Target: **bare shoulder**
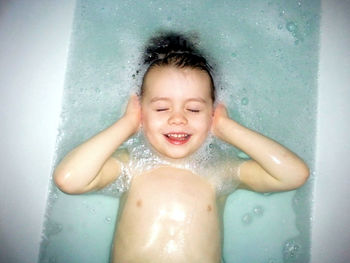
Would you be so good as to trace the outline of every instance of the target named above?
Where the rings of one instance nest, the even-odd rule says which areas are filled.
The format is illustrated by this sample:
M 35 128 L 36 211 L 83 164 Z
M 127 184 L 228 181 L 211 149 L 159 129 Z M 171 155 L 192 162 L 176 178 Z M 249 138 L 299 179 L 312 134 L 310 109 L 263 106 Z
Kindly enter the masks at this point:
M 101 169 L 97 177 L 96 178 L 97 180 L 95 188 L 97 189 L 101 189 L 116 180 L 121 173 L 123 163 L 127 163 L 129 160 L 129 154 L 127 150 L 125 149 L 119 149 L 111 155 L 104 164 Z

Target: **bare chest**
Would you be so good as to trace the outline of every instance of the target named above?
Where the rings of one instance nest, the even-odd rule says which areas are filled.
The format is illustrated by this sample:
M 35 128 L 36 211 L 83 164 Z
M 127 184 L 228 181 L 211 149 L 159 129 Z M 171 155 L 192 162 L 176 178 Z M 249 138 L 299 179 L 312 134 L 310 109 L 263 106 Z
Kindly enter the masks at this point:
M 114 257 L 131 262 L 147 262 L 147 258 L 152 262 L 217 262 L 221 251 L 220 240 L 221 239 L 219 213 L 215 197 L 215 192 L 211 184 L 201 177 L 193 174 L 188 171 L 175 168 L 161 167 L 133 179 L 128 195 L 122 209 L 118 222 L 114 244 Z

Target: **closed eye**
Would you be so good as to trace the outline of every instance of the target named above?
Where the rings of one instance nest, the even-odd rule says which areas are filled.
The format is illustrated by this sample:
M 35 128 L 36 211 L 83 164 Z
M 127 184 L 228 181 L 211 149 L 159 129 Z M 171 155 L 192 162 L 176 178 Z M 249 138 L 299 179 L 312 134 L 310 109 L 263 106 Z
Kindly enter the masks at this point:
M 188 111 L 195 113 L 201 112 L 199 111 L 201 110 L 194 109 L 188 109 Z
M 156 109 L 157 112 L 160 112 L 168 110 L 168 108 L 159 108 L 161 109 Z

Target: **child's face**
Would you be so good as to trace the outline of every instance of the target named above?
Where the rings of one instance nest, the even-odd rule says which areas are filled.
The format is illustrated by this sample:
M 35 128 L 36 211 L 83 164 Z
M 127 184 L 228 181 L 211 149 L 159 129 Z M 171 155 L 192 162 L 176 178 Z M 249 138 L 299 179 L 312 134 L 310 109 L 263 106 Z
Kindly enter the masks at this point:
M 204 71 L 188 68 L 178 68 L 170 66 L 153 67 L 148 73 L 144 83 L 145 89 L 141 104 L 142 110 L 142 124 L 145 136 L 154 148 L 160 153 L 168 158 L 177 159 L 186 157 L 196 151 L 202 144 L 205 140 L 211 127 L 213 111 L 213 103 L 211 97 L 211 83 L 208 74 Z

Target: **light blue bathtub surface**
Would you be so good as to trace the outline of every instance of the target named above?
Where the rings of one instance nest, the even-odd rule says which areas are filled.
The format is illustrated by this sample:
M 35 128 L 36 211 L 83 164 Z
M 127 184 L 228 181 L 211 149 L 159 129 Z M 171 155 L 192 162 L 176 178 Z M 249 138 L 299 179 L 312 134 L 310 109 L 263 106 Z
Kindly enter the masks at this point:
M 77 1 L 74 24 L 64 91 L 62 111 L 56 153 L 56 164 L 74 147 L 114 122 L 120 115 L 131 90 L 135 90 L 139 80 L 132 78 L 136 71 L 142 45 L 154 31 L 161 28 L 189 32 L 197 32 L 201 40 L 200 47 L 208 53 L 217 66 L 218 73 L 216 78 L 220 99 L 228 105 L 230 116 L 246 126 L 267 135 L 288 147 L 306 160 L 312 170 L 314 165 L 318 55 L 320 6 L 319 1 L 238 1 L 205 1 L 177 2 L 155 1 L 105 1 Z M 226 263 L 253 262 L 308 262 L 310 257 L 310 211 L 312 196 L 312 177 L 308 184 L 297 191 L 273 194 L 259 194 L 241 190 L 234 193 L 229 197 L 225 212 L 224 222 L 225 238 L 223 255 Z M 44 236 L 41 247 L 40 262 L 108 262 L 119 199 L 98 195 L 67 196 L 52 186 L 50 192 L 47 209 Z

